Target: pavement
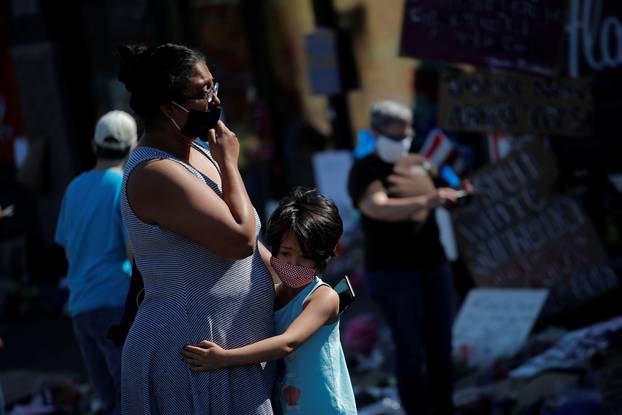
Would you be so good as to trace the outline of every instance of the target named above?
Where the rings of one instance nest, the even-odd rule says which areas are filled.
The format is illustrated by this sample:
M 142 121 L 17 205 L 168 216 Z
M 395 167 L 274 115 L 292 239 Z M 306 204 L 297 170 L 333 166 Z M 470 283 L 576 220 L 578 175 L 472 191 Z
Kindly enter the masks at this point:
M 70 379 L 77 384 L 86 384 L 88 379 L 79 348 L 74 336 L 71 319 L 69 317 L 50 313 L 49 315 L 37 317 L 24 317 L 6 322 L 0 323 L 0 332 L 5 346 L 0 351 L 0 379 L 7 404 L 26 398 L 30 392 L 35 392 L 40 384 L 59 378 Z M 355 286 L 356 299 L 342 315 L 341 319 L 342 341 L 344 331 L 351 319 L 359 314 L 372 313 L 380 319 L 378 310 L 365 293 L 364 288 L 361 284 Z M 344 347 L 347 357 L 349 352 Z

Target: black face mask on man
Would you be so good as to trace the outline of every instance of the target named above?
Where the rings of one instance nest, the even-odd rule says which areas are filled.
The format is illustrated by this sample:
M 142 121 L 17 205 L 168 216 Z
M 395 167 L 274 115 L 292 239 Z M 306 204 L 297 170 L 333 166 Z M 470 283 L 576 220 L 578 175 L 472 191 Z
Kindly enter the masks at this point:
M 216 126 L 221 114 L 221 105 L 211 106 L 208 111 L 203 111 L 191 109 L 189 110 L 173 101 L 171 102 L 183 111 L 187 113 L 187 118 L 183 127 L 180 127 L 173 119 L 169 117 L 182 134 L 190 138 L 197 138 L 205 139 L 210 129 L 214 129 Z

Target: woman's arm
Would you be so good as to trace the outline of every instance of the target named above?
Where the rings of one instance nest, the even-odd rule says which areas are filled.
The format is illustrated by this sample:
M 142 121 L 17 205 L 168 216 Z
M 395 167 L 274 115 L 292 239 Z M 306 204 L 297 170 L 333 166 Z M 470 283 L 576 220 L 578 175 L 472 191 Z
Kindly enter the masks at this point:
M 127 187 L 127 196 L 133 210 L 142 221 L 162 227 L 197 242 L 216 254 L 226 258 L 239 259 L 247 257 L 253 253 L 256 245 L 256 232 L 254 211 L 243 184 L 237 166 L 237 157 L 220 155 L 219 160 L 222 177 L 223 198 L 205 186 L 200 180 L 184 167 L 172 160 L 151 160 L 133 171 L 128 180 Z M 219 121 L 219 128 L 221 139 L 237 143 L 235 136 Z M 235 152 L 236 147 L 228 152 Z
M 323 325 L 335 319 L 338 313 L 339 301 L 337 293 L 329 287 L 321 286 L 312 293 L 306 306 L 301 313 L 291 324 L 283 334 L 268 338 L 240 348 L 226 350 L 214 343 L 205 340 L 195 346 L 189 345 L 184 347 L 183 354 L 185 360 L 191 367 L 193 371 L 199 372 L 213 370 L 229 366 L 245 365 L 278 359 L 292 353 L 319 329 Z
M 272 254 L 264 244 L 259 240 L 257 247 L 260 253 L 261 258 L 272 277 L 273 282 L 275 285 L 281 282 L 277 274 L 271 265 L 270 261 Z
M 238 167 L 239 147 L 239 142 L 236 135 L 230 130 L 226 126 L 223 122 L 219 120 L 216 125 L 215 129 L 209 130 L 208 139 L 211 153 L 220 167 L 222 184 L 223 198 L 236 222 L 250 239 L 254 251 L 256 240 L 256 231 L 255 212 L 252 204 L 245 187 Z

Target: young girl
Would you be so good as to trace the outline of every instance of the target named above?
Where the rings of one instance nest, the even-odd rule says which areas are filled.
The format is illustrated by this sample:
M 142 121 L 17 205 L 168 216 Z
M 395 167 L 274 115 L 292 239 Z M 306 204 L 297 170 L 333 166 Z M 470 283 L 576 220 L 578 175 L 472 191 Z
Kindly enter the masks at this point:
M 336 292 L 318 277 L 332 256 L 342 233 L 342 222 L 335 204 L 315 190 L 296 190 L 282 200 L 268 222 L 267 241 L 272 248 L 271 264 L 282 283 L 276 285 L 275 325 L 278 335 L 240 348 L 226 350 L 214 343 L 206 340 L 195 346 L 189 345 L 183 349 L 184 358 L 194 371 L 204 371 L 220 369 L 229 366 L 244 365 L 284 358 L 285 371 L 277 376 L 277 400 L 284 414 L 356 414 L 355 400 L 339 336 L 339 298 Z

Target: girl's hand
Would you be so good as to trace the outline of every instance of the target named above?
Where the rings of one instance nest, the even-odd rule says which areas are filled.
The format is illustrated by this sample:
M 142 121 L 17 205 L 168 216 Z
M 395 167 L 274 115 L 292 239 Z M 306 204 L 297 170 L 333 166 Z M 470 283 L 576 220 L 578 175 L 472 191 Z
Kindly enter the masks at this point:
M 194 372 L 202 372 L 219 369 L 227 366 L 226 362 L 227 358 L 227 351 L 216 344 L 207 340 L 203 340 L 197 345 L 187 345 L 184 347 L 182 352 L 185 362 L 189 364 Z

